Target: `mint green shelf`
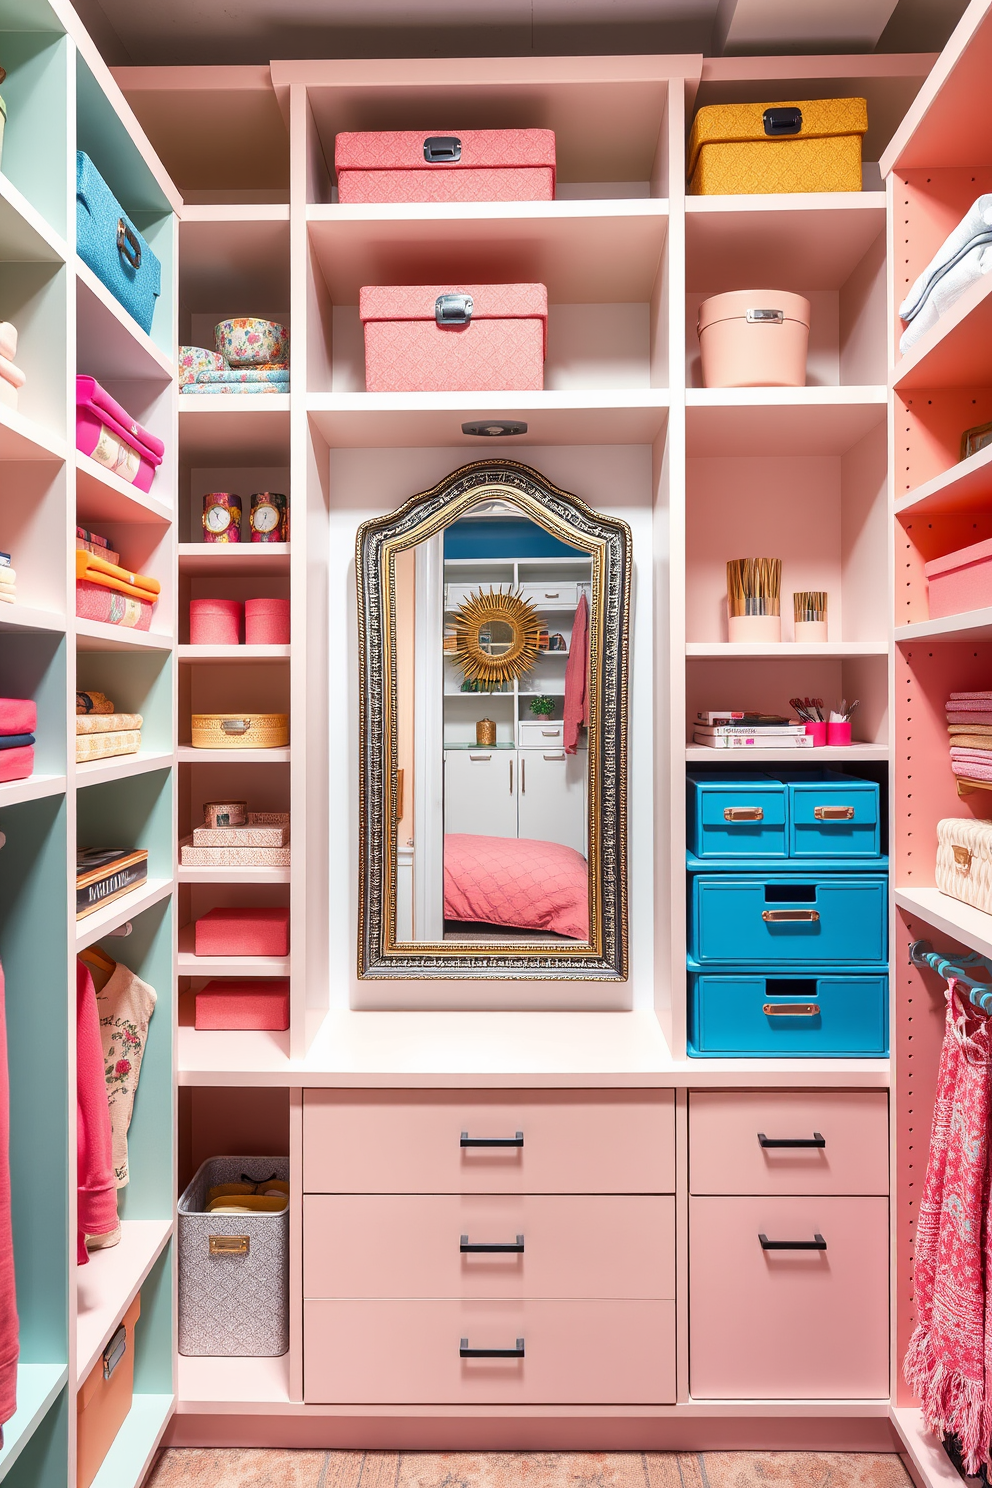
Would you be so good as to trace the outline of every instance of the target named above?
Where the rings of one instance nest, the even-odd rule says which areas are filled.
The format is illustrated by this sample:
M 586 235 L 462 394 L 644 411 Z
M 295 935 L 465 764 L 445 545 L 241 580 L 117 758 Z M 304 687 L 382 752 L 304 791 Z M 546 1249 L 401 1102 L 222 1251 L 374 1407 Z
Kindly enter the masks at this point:
M 4 1481 L 52 1404 L 67 1382 L 67 1367 L 51 1364 L 20 1364 L 17 1373 L 17 1391 L 18 1407 L 16 1413 L 3 1427 L 4 1444 L 0 1454 L 0 1482 Z
M 150 1462 L 161 1439 L 173 1408 L 175 1397 L 171 1394 L 143 1394 L 135 1393 L 131 1409 L 111 1447 L 93 1483 L 92 1488 L 132 1488 L 140 1481 Z
M 66 1488 L 68 1477 L 68 1446 L 69 1394 L 67 1386 L 63 1386 L 57 1393 L 53 1402 L 35 1422 L 30 1433 L 25 1433 L 21 1450 L 13 1461 L 3 1481 L 8 1488 Z

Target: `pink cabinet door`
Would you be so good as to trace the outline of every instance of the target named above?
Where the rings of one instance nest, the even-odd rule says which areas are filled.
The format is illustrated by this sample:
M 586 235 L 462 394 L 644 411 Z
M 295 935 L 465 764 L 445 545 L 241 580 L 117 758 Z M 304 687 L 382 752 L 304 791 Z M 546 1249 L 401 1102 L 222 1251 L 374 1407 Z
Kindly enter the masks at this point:
M 878 1398 L 888 1396 L 888 1200 L 877 1197 L 693 1197 L 690 1201 L 690 1392 L 696 1398 Z M 825 1249 L 762 1248 L 761 1235 L 770 1243 L 825 1241 Z
M 304 1398 L 307 1403 L 364 1404 L 654 1404 L 675 1401 L 675 1303 L 670 1301 L 310 1301 L 304 1303 Z M 510 1350 L 510 1357 L 461 1357 L 462 1339 L 470 1350 Z
M 720 1091 L 692 1092 L 689 1099 L 690 1192 L 697 1194 L 848 1194 L 883 1195 L 888 1193 L 888 1140 L 887 1095 L 885 1091 L 811 1091 L 728 1092 Z
M 306 1091 L 304 1097 L 304 1187 L 306 1192 L 383 1193 L 674 1193 L 674 1100 L 672 1091 L 528 1091 Z
M 304 1200 L 304 1296 L 308 1298 L 674 1298 L 675 1199 L 669 1196 L 383 1195 L 307 1195 Z M 520 1249 L 486 1249 L 495 1245 Z

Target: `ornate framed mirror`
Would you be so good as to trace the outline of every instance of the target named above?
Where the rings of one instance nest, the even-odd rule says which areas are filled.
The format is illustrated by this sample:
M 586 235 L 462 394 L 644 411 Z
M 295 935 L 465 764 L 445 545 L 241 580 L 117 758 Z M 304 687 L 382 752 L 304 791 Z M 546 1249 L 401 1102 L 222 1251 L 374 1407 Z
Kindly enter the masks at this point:
M 488 459 L 464 466 L 388 515 L 362 524 L 357 541 L 360 689 L 360 880 L 358 970 L 362 978 L 431 978 L 624 979 L 627 973 L 626 742 L 631 535 L 625 522 L 598 513 L 525 464 Z

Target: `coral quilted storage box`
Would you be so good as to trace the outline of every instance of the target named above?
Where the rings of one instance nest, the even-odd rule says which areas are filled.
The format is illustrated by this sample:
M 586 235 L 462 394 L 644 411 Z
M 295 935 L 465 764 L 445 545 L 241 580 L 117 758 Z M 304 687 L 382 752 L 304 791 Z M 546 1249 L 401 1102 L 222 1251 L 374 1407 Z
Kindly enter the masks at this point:
M 754 856 L 784 858 L 788 855 L 787 793 L 781 780 L 759 772 L 745 774 L 736 772 L 714 773 L 689 771 L 687 775 L 688 819 L 688 843 L 690 851 L 699 859 Z
M 281 906 L 255 907 L 215 907 L 196 921 L 194 936 L 196 957 L 225 956 L 264 956 L 283 957 L 289 954 L 289 908 Z
M 543 366 L 546 353 L 547 291 L 542 284 L 506 284 L 498 285 L 368 286 L 360 290 L 360 315 L 365 328 L 366 388 L 371 392 L 409 391 L 413 392 L 543 390 Z
M 942 892 L 986 913 L 992 913 L 992 822 L 969 818 L 954 818 L 938 821 L 937 828 L 936 887 Z
M 793 858 L 878 857 L 880 853 L 879 787 L 875 782 L 850 776 L 828 767 L 803 771 L 782 769 L 779 773 L 787 787 L 789 802 L 789 853 Z
M 94 1366 L 80 1387 L 77 1398 L 77 1488 L 90 1488 L 132 1405 L 134 1369 L 134 1331 L 140 1312 L 140 1293 L 133 1300 Z
M 690 929 L 690 957 L 703 968 L 713 964 L 776 967 L 859 966 L 884 962 L 887 951 L 887 881 L 885 875 L 817 874 L 803 877 L 794 873 L 780 877 L 699 874 L 693 878 Z
M 553 200 L 555 188 L 555 135 L 548 129 L 468 130 L 457 134 L 453 132 L 382 131 L 337 134 L 335 142 L 335 165 L 340 203 L 376 203 Z
M 992 605 L 992 540 L 985 540 L 926 563 L 924 567 L 928 583 L 929 618 L 934 619 Z
M 278 1357 L 288 1351 L 288 1204 L 274 1212 L 208 1212 L 208 1190 L 216 1186 L 248 1181 L 263 1190 L 265 1182 L 275 1179 L 285 1183 L 289 1177 L 288 1157 L 226 1157 L 215 1157 L 202 1164 L 180 1199 L 178 1209 L 178 1349 L 183 1356 Z
M 85 152 L 78 152 L 76 197 L 77 245 L 79 256 L 147 334 L 151 331 L 156 302 L 161 293 L 161 264 L 154 252 L 131 221 Z
M 887 1016 L 887 977 L 876 969 L 850 974 L 787 977 L 751 970 L 689 974 L 689 1055 L 710 1057 L 884 1057 L 888 1051 Z
M 289 979 L 213 979 L 197 992 L 195 998 L 195 1025 L 196 1029 L 282 1031 L 289 1029 Z
M 867 129 L 867 104 L 863 98 L 841 98 L 794 102 L 721 104 L 702 107 L 695 116 L 689 142 L 687 172 L 690 194 L 722 194 L 860 191 L 862 183 L 861 158 L 862 138 Z

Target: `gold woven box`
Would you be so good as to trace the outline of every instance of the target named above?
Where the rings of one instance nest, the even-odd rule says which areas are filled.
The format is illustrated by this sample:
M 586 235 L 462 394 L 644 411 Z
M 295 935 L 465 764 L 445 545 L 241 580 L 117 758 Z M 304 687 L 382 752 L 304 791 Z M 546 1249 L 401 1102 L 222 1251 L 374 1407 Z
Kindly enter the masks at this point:
M 283 747 L 289 744 L 289 715 L 278 713 L 245 713 L 241 714 L 194 714 L 191 718 L 191 740 L 193 747 L 230 750 Z
M 687 171 L 689 195 L 860 191 L 862 186 L 862 138 L 867 129 L 867 103 L 863 98 L 842 98 L 769 104 L 741 103 L 705 106 L 696 113 L 689 141 Z

